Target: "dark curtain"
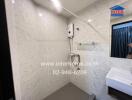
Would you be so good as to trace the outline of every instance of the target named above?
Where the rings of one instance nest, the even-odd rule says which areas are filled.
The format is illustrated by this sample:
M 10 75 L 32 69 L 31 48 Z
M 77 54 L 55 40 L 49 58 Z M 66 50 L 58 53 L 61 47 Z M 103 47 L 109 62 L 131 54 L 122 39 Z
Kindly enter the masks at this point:
M 112 41 L 111 56 L 113 57 L 126 58 L 128 54 L 128 53 L 132 53 L 132 48 L 128 47 L 128 44 L 131 43 L 132 43 L 132 26 L 127 26 L 129 27 L 116 28 L 118 29 L 113 29 L 112 34 Z

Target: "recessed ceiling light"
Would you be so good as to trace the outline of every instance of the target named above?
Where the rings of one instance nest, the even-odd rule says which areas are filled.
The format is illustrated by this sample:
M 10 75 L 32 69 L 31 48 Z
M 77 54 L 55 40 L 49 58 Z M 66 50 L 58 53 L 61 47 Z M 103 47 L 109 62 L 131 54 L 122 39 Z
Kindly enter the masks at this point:
M 88 21 L 89 23 L 93 21 L 92 19 L 88 19 Z
M 51 1 L 58 12 L 61 12 L 62 10 L 62 6 L 59 0 L 51 0 Z
M 11 0 L 12 4 L 15 4 L 15 0 Z
M 41 13 L 37 14 L 41 17 L 44 15 Z

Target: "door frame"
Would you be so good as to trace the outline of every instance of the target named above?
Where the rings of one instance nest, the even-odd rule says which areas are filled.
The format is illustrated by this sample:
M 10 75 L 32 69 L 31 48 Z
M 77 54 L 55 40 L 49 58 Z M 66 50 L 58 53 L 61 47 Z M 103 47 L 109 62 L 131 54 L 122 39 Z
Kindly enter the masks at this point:
M 5 0 L 0 0 L 0 100 L 10 100 L 8 99 L 13 98 L 13 100 L 15 100 L 14 84 L 13 79 L 12 67 L 11 60 L 10 50 L 9 41 L 8 33 L 7 20 L 6 15 Z

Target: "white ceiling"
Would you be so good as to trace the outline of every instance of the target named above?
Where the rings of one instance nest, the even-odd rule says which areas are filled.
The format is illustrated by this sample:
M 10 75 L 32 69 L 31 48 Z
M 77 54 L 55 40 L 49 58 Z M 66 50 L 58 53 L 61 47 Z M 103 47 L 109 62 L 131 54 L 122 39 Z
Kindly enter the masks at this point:
M 82 10 L 88 6 L 98 0 L 60 0 L 60 2 L 62 5 L 62 6 L 75 13 L 81 10 Z M 36 3 L 40 5 L 49 9 L 55 10 L 55 9 L 50 0 L 34 0 Z M 63 11 L 60 13 L 67 17 L 68 17 L 71 15 L 69 14 L 64 11 Z

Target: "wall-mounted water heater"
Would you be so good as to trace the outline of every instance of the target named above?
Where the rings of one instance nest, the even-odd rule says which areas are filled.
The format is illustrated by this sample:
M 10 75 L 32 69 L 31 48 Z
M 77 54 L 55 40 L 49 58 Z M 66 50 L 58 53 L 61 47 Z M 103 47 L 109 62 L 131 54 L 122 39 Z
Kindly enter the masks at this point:
M 73 38 L 74 36 L 74 24 L 70 23 L 68 26 L 68 27 L 67 31 L 68 30 L 67 34 L 68 38 Z

